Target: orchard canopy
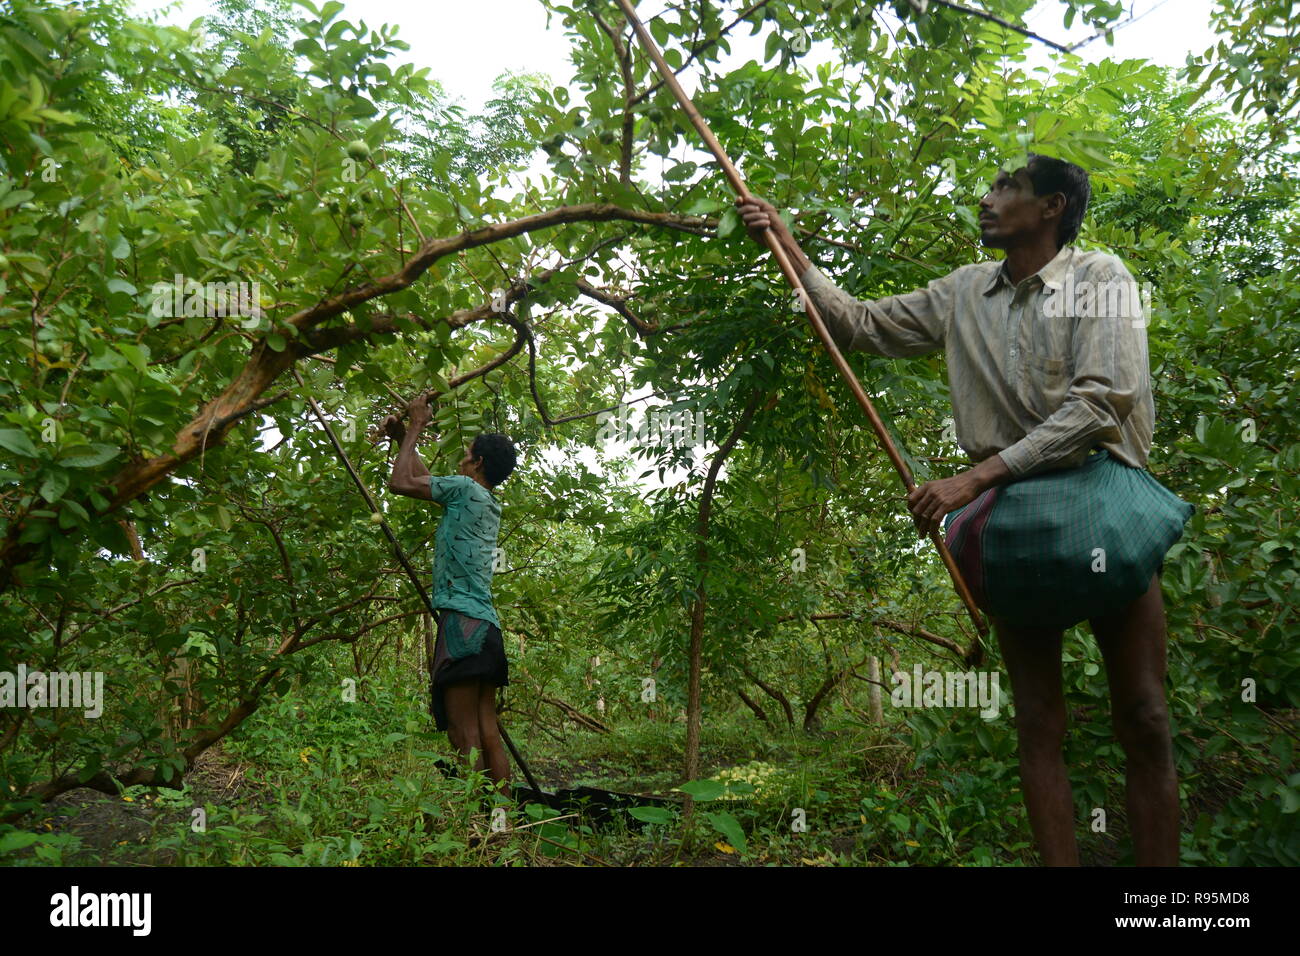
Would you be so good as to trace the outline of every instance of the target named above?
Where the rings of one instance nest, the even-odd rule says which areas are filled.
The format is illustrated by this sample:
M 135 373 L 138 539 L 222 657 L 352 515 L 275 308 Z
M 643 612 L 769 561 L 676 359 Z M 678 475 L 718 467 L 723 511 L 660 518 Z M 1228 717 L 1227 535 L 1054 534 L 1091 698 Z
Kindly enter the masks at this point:
M 412 715 L 422 708 L 422 607 L 306 403 L 318 399 L 369 488 L 382 492 L 392 463 L 379 423 L 431 392 L 437 438 L 423 449 L 433 471 L 447 474 L 478 432 L 503 431 L 521 448 L 521 466 L 506 484 L 495 597 L 516 671 L 505 721 L 537 747 L 557 728 L 653 720 L 696 779 L 712 719 L 748 721 L 765 734 L 867 726 L 865 664 L 960 663 L 975 634 L 934 551 L 917 540 L 900 483 L 772 262 L 744 235 L 726 182 L 610 0 L 540 3 L 571 44 L 570 77 L 503 72 L 481 112 L 459 105 L 433 72 L 406 64 L 399 26 L 362 23 L 361 5 L 224 1 L 188 28 L 164 25 L 115 0 L 63 4 L 11 0 L 0 20 L 0 669 L 101 673 L 104 710 L 0 708 L 0 815 L 11 822 L 70 790 L 179 785 L 202 755 L 291 701 L 336 697 L 349 678 L 362 702 L 397 693 Z M 1293 762 L 1300 648 L 1295 591 L 1299 561 L 1300 420 L 1289 392 L 1300 370 L 1296 126 L 1300 113 L 1300 23 L 1288 1 L 1217 0 L 1211 45 L 1177 68 L 1095 55 L 1133 14 L 1119 2 L 1064 0 L 1024 27 L 1029 0 L 965 2 L 721 1 L 644 6 L 649 29 L 754 192 L 778 205 L 813 262 L 863 299 L 910 290 L 988 254 L 978 243 L 975 205 L 995 173 L 1033 150 L 1088 168 L 1094 196 L 1079 242 L 1118 255 L 1147 292 L 1156 420 L 1151 472 L 1197 509 L 1164 570 L 1175 747 L 1191 810 L 1188 852 L 1296 864 L 1300 785 Z M 954 439 L 942 356 L 897 360 L 848 356 L 919 482 L 968 466 Z M 890 715 L 889 738 L 915 747 L 915 767 L 959 767 L 1015 783 L 1012 723 L 920 711 Z M 1067 693 L 1101 728 L 1070 745 L 1112 769 L 1078 778 L 1089 807 L 1119 785 L 1096 648 L 1084 641 L 1067 656 Z M 426 574 L 437 513 L 382 493 L 387 521 Z M 1231 752 L 1214 796 L 1198 797 L 1203 762 Z M 1052 38 L 1083 23 L 1095 38 L 1076 50 Z M 730 49 L 751 36 L 763 49 L 744 63 Z M 690 701 L 693 645 L 701 686 Z

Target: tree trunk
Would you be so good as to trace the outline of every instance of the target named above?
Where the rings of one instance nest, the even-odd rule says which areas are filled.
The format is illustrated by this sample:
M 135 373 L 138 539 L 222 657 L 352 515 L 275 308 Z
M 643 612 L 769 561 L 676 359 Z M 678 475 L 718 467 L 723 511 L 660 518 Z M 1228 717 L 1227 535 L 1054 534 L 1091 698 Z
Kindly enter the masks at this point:
M 879 685 L 880 675 L 880 664 L 878 656 L 872 655 L 868 662 L 868 678 L 875 683 L 869 684 L 869 709 L 871 722 L 877 724 L 883 724 L 883 715 L 881 693 L 881 689 Z
M 734 448 L 756 412 L 763 397 L 762 393 L 754 393 L 727 439 L 714 455 L 703 487 L 697 524 L 697 547 L 696 551 L 697 591 L 693 605 L 689 646 L 689 665 L 686 748 L 684 772 L 687 780 L 697 779 L 699 771 L 699 753 L 701 722 L 701 699 L 700 695 L 702 646 L 706 599 L 705 568 L 708 558 L 709 523 L 715 486 L 721 466 Z
M 743 689 L 738 688 L 736 692 L 744 704 L 765 724 L 771 725 L 770 720 L 760 705 L 746 694 Z
M 841 670 L 828 676 L 805 706 L 803 725 L 804 732 L 811 732 L 817 726 L 817 712 L 829 693 L 850 675 L 854 668 L 850 667 Z
M 746 667 L 741 669 L 745 675 L 762 690 L 780 704 L 784 712 L 788 726 L 793 727 L 794 723 L 793 710 L 788 698 L 778 689 L 761 679 Z
M 422 615 L 425 656 L 425 661 L 429 684 L 429 711 L 431 718 L 433 715 L 433 679 L 436 636 L 432 616 L 428 611 L 424 611 Z

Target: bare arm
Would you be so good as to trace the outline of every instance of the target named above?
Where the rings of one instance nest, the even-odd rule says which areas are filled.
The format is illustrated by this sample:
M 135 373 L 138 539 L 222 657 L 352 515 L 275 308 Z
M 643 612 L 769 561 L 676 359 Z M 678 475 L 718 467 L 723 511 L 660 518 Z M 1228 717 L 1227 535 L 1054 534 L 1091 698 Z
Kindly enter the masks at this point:
M 749 235 L 756 242 L 763 246 L 764 229 L 770 227 L 793 265 L 811 303 L 815 305 L 837 345 L 844 351 L 863 351 L 891 357 L 910 357 L 942 349 L 953 304 L 950 276 L 934 280 L 926 288 L 907 293 L 868 300 L 860 300 L 846 293 L 811 263 L 774 207 L 765 200 L 754 197 L 746 201 L 737 200 L 737 205 Z
M 389 490 L 394 493 L 424 500 L 433 500 L 429 479 L 430 473 L 420 457 L 416 448 L 420 434 L 428 425 L 431 417 L 426 399 L 422 398 L 411 405 L 411 423 L 409 428 L 404 428 L 396 418 L 391 417 L 384 423 L 385 431 L 392 439 L 400 441 L 400 447 L 388 485 Z
M 950 478 L 930 481 L 915 488 L 908 496 L 908 505 L 919 533 L 923 537 L 934 531 L 942 531 L 942 521 L 945 515 L 969 503 L 990 488 L 997 487 L 1011 480 L 1012 474 L 999 454 L 994 454 L 977 465 Z

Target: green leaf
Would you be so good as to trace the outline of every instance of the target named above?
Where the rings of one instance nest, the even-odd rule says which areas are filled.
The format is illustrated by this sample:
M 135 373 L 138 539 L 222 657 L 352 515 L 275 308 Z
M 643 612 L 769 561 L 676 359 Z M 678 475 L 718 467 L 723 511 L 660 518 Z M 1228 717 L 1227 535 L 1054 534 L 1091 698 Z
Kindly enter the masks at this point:
M 782 36 L 778 31 L 774 30 L 769 35 L 765 44 L 763 61 L 765 62 L 773 58 L 780 48 L 782 43 Z
M 321 26 L 328 24 L 340 13 L 344 10 L 345 4 L 336 0 L 329 0 L 321 9 L 319 21 Z
M 660 807 L 653 807 L 639 806 L 630 808 L 628 812 L 634 818 L 645 823 L 663 825 L 671 823 L 674 817 L 673 812 L 666 808 Z
M 726 788 L 724 784 L 718 781 L 706 779 L 686 782 L 677 789 L 688 794 L 698 801 L 710 801 L 718 799 L 726 793 Z
M 693 215 L 702 216 L 717 212 L 723 208 L 723 203 L 718 200 L 705 197 L 701 197 L 694 200 L 683 209 L 684 213 L 688 215 Z
M 60 459 L 58 464 L 73 468 L 89 468 L 96 467 L 109 461 L 118 455 L 119 448 L 113 445 L 101 443 L 93 443 L 88 446 L 77 446 L 76 453 Z
M 39 493 L 47 502 L 53 503 L 59 499 L 69 486 L 69 479 L 67 473 L 61 470 L 57 470 L 49 473 L 41 485 Z
M 1283 813 L 1290 814 L 1297 812 L 1300 808 L 1300 790 L 1288 787 L 1281 790 L 1282 805 Z
M 146 372 L 148 355 L 146 347 L 124 342 L 119 342 L 117 348 L 118 350 L 134 368 L 141 372 Z
M 0 201 L 0 211 L 8 209 L 33 198 L 35 194 L 29 190 L 14 190 L 3 197 Z
M 717 228 L 717 234 L 719 238 L 725 238 L 732 234 L 740 225 L 741 221 L 738 212 L 733 208 L 729 208 L 721 215 Z
M 695 172 L 698 167 L 696 163 L 690 161 L 686 161 L 677 164 L 666 172 L 664 174 L 663 178 L 667 181 L 675 182 L 684 180 L 688 178 Z
M 39 457 L 37 450 L 24 432 L 16 429 L 0 429 L 0 446 L 22 456 L 33 458 Z
M 39 841 L 41 836 L 32 832 L 14 830 L 0 835 L 0 854 L 9 853 L 29 846 Z
M 740 823 L 732 814 L 725 812 L 711 812 L 703 814 L 708 822 L 733 846 L 743 852 L 747 849 L 747 843 L 744 831 Z

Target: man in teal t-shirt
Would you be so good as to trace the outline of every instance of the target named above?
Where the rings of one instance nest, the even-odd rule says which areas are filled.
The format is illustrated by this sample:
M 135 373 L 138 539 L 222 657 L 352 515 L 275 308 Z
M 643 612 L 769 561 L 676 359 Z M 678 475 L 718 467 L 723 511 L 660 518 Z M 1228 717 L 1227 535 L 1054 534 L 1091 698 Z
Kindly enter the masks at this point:
M 491 597 L 491 579 L 495 569 L 501 506 L 492 490 L 509 476 L 518 461 L 514 446 L 504 434 L 480 434 L 466 450 L 457 475 L 431 476 L 415 449 L 418 439 L 431 417 L 427 401 L 422 398 L 411 405 L 409 431 L 393 416 L 384 422 L 385 433 L 401 444 L 388 488 L 395 493 L 441 504 L 445 510 L 436 533 L 431 602 L 438 611 L 438 632 L 432 668 L 431 693 L 436 728 L 447 731 L 453 746 L 465 757 L 477 750 L 476 770 L 486 768 L 503 793 L 509 784 L 509 764 L 496 720 L 495 689 L 508 684 L 508 668 L 499 622 Z
M 451 609 L 498 626 L 499 621 L 492 603 L 491 586 L 501 510 L 500 504 L 490 490 L 471 477 L 459 474 L 448 476 L 432 476 L 428 478 L 432 501 L 444 506 L 444 514 L 436 533 L 432 602 L 438 609 Z

